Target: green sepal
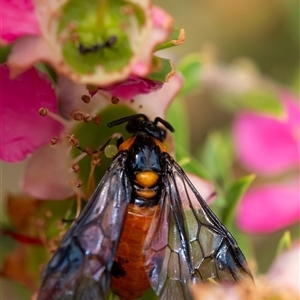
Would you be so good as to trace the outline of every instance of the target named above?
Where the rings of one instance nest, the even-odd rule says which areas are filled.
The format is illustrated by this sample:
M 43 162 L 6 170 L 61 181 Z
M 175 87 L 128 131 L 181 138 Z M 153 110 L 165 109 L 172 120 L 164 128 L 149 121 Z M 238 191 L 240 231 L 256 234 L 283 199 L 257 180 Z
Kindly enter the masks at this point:
M 175 71 L 174 65 L 173 65 L 171 60 L 154 56 L 153 59 L 152 71 L 147 76 L 148 79 L 163 82 L 168 82 L 169 78 L 174 75 Z
M 184 42 L 185 36 L 185 32 L 183 28 L 174 28 L 173 27 L 172 32 L 167 41 L 158 45 L 155 50 L 156 51 L 180 45 Z

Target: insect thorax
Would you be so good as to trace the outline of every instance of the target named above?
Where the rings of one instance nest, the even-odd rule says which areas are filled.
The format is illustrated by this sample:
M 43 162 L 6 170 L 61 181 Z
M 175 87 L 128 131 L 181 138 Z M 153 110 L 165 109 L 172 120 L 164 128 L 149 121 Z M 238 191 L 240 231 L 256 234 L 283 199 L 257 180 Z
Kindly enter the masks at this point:
M 143 132 L 139 132 L 136 136 L 129 151 L 127 166 L 128 173 L 132 181 L 133 190 L 132 194 L 131 203 L 141 206 L 151 207 L 157 204 L 160 197 L 162 184 L 161 183 L 161 178 L 163 167 L 163 163 L 161 160 L 161 149 L 156 143 L 156 139 Z

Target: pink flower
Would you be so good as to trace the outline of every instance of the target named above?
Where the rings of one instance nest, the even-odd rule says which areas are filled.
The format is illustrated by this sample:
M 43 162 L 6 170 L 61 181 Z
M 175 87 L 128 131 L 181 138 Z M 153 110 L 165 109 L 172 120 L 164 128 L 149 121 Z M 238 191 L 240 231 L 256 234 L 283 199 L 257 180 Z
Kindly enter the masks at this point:
M 285 185 L 277 183 L 251 189 L 246 193 L 241 202 L 238 211 L 237 221 L 240 228 L 250 233 L 258 233 L 265 234 L 270 233 L 293 224 L 300 219 L 299 190 L 299 181 L 294 184 Z
M 74 192 L 73 188 L 66 184 L 71 178 L 66 165 L 71 162 L 65 151 L 64 153 L 57 151 L 49 146 L 49 142 L 51 138 L 60 136 L 64 128 L 62 124 L 51 118 L 43 117 L 39 115 L 39 109 L 45 107 L 54 114 L 58 114 L 57 100 L 55 92 L 50 81 L 46 75 L 32 68 L 22 74 L 14 79 L 9 79 L 9 71 L 7 65 L 1 65 L 0 68 L 2 91 L 0 112 L 2 119 L 1 143 L 0 148 L 0 158 L 5 161 L 10 162 L 17 162 L 23 160 L 33 153 L 36 153 L 29 160 L 22 182 L 22 187 L 24 191 L 33 196 L 42 199 L 57 199 L 71 196 Z M 58 172 L 61 176 L 57 176 Z
M 1 89 L 2 87 L 0 113 L 2 120 L 0 158 L 5 161 L 10 162 L 15 162 L 23 160 L 30 154 L 49 142 L 50 138 L 59 135 L 63 128 L 61 124 L 49 118 L 43 119 L 39 114 L 38 110 L 42 107 L 46 107 L 54 113 L 58 113 L 56 96 L 53 88 L 48 78 L 43 74 L 34 69 L 29 70 L 12 81 L 9 77 L 9 68 L 5 65 L 0 65 Z
M 299 241 L 289 249 L 277 256 L 267 273 L 256 277 L 255 280 L 255 285 L 251 282 L 246 281 L 238 284 L 220 284 L 210 283 L 190 284 L 190 288 L 193 295 L 193 299 L 198 300 L 216 300 L 220 299 L 225 300 L 265 299 L 277 299 L 286 300 L 299 299 L 300 294 L 299 283 L 299 256 L 300 244 Z
M 285 109 L 285 115 L 283 119 L 273 117 L 252 112 L 243 112 L 238 115 L 234 123 L 233 128 L 234 139 L 237 156 L 242 164 L 244 164 L 247 168 L 264 176 L 282 174 L 289 170 L 297 170 L 299 166 L 299 143 L 300 121 L 300 112 L 299 105 L 291 95 L 285 92 L 280 95 Z M 249 190 L 243 198 L 239 206 L 237 219 L 239 227 L 250 233 L 269 233 L 288 226 L 292 224 L 300 219 L 299 194 L 299 180 L 298 175 L 292 175 L 286 182 L 272 182 L 267 185 L 254 188 Z
M 290 248 L 281 253 L 276 257 L 268 271 L 267 276 L 267 280 L 274 290 L 281 291 L 287 291 L 293 294 L 298 298 L 300 295 L 299 275 L 300 255 L 299 257 L 300 249 L 300 242 L 299 240 L 293 244 Z M 292 297 L 288 299 L 293 299 Z
M 2 29 L 2 43 L 7 43 L 15 41 L 12 51 L 8 59 L 8 64 L 13 76 L 19 74 L 37 62 L 48 62 L 59 73 L 78 83 L 90 84 L 103 86 L 124 80 L 131 75 L 144 77 L 151 72 L 154 51 L 156 46 L 166 40 L 171 32 L 172 18 L 160 8 L 152 6 L 149 0 L 140 2 L 133 1 L 119 2 L 109 2 L 103 11 L 99 9 L 96 1 L 90 5 L 83 1 L 80 7 L 75 7 L 73 0 L 65 1 L 53 1 L 43 0 L 32 3 L 28 0 L 21 3 L 5 0 L 4 5 L 5 9 L 1 9 Z M 20 19 L 27 26 L 19 26 Z M 99 16 L 100 12 L 105 14 L 109 17 Z
M 0 38 L 1 44 L 8 44 L 13 42 L 20 37 L 27 35 L 40 35 L 40 31 L 38 21 L 36 16 L 34 4 L 31 0 L 2 0 L 1 5 L 1 23 Z
M 248 168 L 258 173 L 265 174 L 270 174 L 279 173 L 290 168 L 297 166 L 299 163 L 299 144 L 300 122 L 300 112 L 299 105 L 294 97 L 284 92 L 282 96 L 283 104 L 286 110 L 286 115 L 282 120 L 274 117 L 251 112 L 243 112 L 238 115 L 233 126 L 233 131 L 235 146 L 238 158 Z
M 1 113 L 3 124 L 1 134 L 1 159 L 10 162 L 16 162 L 24 159 L 31 154 L 22 182 L 22 187 L 25 192 L 39 199 L 64 199 L 74 194 L 74 187 L 70 186 L 69 182 L 75 179 L 74 174 L 69 172 L 72 162 L 68 149 L 69 145 L 66 137 L 67 133 L 71 134 L 78 124 L 75 120 L 67 120 L 58 115 L 57 100 L 53 87 L 45 75 L 34 69 L 30 69 L 13 80 L 9 79 L 9 73 L 6 65 L 1 65 L 2 98 Z M 60 111 L 64 116 L 69 117 L 73 109 L 81 109 L 92 115 L 102 110 L 110 104 L 111 95 L 107 92 L 95 94 L 88 105 L 83 102 L 80 97 L 88 92 L 84 85 L 76 85 L 67 79 L 60 77 L 57 92 L 59 100 Z M 122 102 L 134 111 L 146 114 L 151 120 L 158 116 L 165 118 L 166 109 L 182 85 L 182 78 L 176 74 L 161 89 L 149 94 L 141 94 L 135 97 L 133 101 Z M 48 108 L 54 118 L 40 116 L 38 112 L 41 107 Z M 49 140 L 56 136 L 60 142 L 53 148 L 49 146 Z M 89 136 L 93 140 L 99 137 Z

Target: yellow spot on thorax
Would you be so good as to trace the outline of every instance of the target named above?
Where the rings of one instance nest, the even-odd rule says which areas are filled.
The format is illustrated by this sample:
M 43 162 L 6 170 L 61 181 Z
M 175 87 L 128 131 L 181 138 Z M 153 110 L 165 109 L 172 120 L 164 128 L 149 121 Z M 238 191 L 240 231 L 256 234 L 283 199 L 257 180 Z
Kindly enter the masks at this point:
M 156 173 L 152 171 L 143 171 L 136 174 L 136 179 L 137 183 L 144 187 L 148 187 L 146 188 L 153 186 L 157 181 L 159 177 L 160 176 Z

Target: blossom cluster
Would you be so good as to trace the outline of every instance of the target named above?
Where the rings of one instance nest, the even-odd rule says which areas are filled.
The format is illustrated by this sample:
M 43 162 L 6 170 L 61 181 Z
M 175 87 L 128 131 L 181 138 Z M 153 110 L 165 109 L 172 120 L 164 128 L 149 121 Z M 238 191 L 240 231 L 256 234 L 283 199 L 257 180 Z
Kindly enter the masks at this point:
M 5 64 L 1 65 L 2 98 L 6 100 L 0 112 L 3 117 L 2 145 L 0 151 L 1 159 L 8 162 L 17 162 L 31 156 L 22 181 L 22 187 L 25 192 L 40 199 L 64 199 L 74 194 L 74 189 L 65 183 L 72 181 L 72 175 L 68 170 L 72 164 L 67 153 L 68 145 L 63 137 L 75 131 L 79 123 L 74 116 L 74 111 L 79 111 L 86 115 L 85 122 L 94 118 L 101 111 L 116 99 L 133 111 L 142 112 L 152 118 L 159 116 L 164 117 L 168 106 L 182 85 L 182 79 L 175 71 L 170 61 L 162 67 L 162 59 L 153 55 L 156 47 L 164 43 L 168 44 L 168 39 L 173 30 L 172 18 L 160 8 L 152 5 L 149 1 L 121 1 L 117 4 L 112 1 L 103 6 L 100 1 L 90 1 L 89 5 L 78 1 L 41 1 L 34 3 L 30 1 L 3 1 L 2 17 L 1 44 L 13 46 Z M 44 69 L 33 67 L 37 63 L 44 63 L 58 75 L 53 80 Z M 184 34 L 179 30 L 178 40 L 172 38 L 170 45 L 183 43 Z M 53 137 L 59 140 L 56 151 L 49 147 L 49 142 Z M 39 114 L 39 108 L 46 108 L 50 117 L 42 118 Z M 81 98 L 90 99 L 87 104 Z M 107 43 L 113 37 L 114 43 Z M 12 26 L 18 21 L 19 26 Z

